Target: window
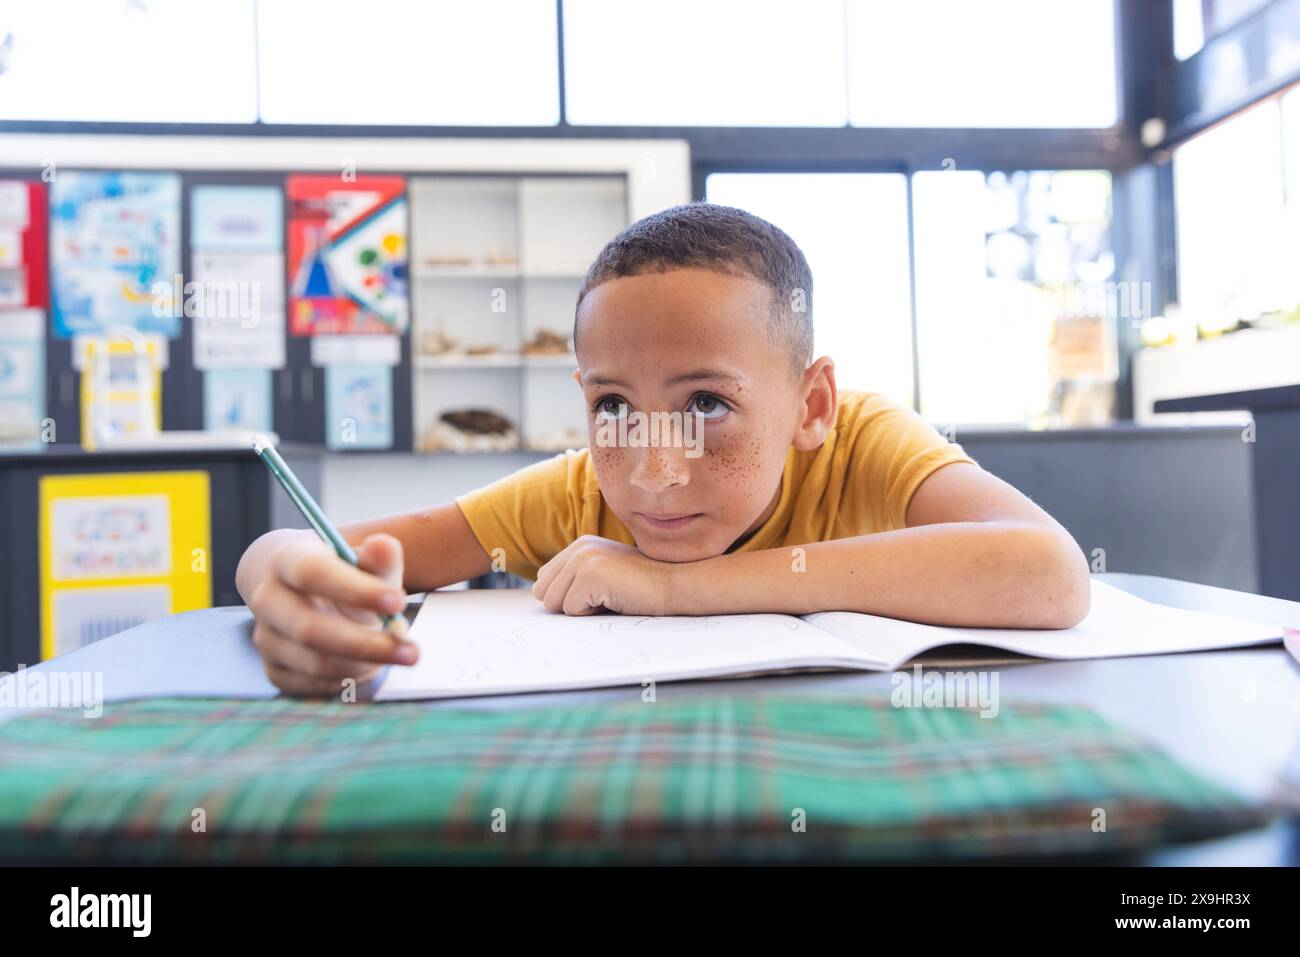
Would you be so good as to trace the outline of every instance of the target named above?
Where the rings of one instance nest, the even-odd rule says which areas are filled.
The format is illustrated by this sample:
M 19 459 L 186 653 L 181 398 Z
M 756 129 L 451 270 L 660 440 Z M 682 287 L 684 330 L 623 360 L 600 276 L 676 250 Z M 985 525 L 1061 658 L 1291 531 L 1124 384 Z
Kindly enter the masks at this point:
M 1300 270 L 1294 265 L 1300 262 L 1300 86 L 1294 88 L 1280 99 L 1284 164 L 1284 223 L 1285 245 L 1283 262 L 1293 264 L 1284 270 L 1282 295 L 1284 308 L 1295 308 L 1300 314 Z
M 1173 5 L 1174 52 L 1177 59 L 1184 60 L 1198 52 L 1208 38 L 1214 37 L 1240 22 L 1268 4 L 1269 0 L 1179 0 L 1170 0 Z
M 554 0 L 476 0 L 472 3 L 418 3 L 402 0 L 258 0 L 261 119 L 268 123 L 363 125 L 555 125 L 559 118 L 556 18 Z
M 1068 3 L 1039 0 L 847 0 L 850 122 L 855 126 L 904 127 L 1110 128 L 1118 121 L 1114 0 L 1072 0 Z
M 717 173 L 708 176 L 706 187 L 709 201 L 742 207 L 784 229 L 804 251 L 814 276 L 813 309 L 816 354 L 833 357 L 840 388 L 878 391 L 910 407 L 913 401 L 912 348 L 906 182 L 902 174 L 773 174 Z
M 1204 46 L 1205 34 L 1201 0 L 1171 0 L 1173 8 L 1173 24 L 1174 52 L 1177 59 L 1184 60 L 1198 52 Z
M 1259 104 L 1183 144 L 1174 154 L 1174 175 L 1178 249 L 1179 300 L 1184 316 L 1206 327 L 1219 328 L 1238 319 L 1249 319 L 1296 303 L 1295 268 L 1287 267 L 1281 111 L 1277 99 Z M 1294 119 L 1294 91 L 1289 97 L 1288 111 Z
M 134 2 L 95 0 L 42 0 L 38 3 L 12 3 L 0 8 L 0 45 L 7 46 L 5 67 L 0 73 L 0 119 L 97 122 L 253 123 L 256 119 L 256 71 L 254 59 L 254 20 L 252 0 L 153 0 Z
M 843 0 L 709 0 L 657 0 L 648 4 L 621 0 L 565 0 L 564 11 L 567 121 L 580 125 L 842 126 L 845 122 Z
M 1060 396 L 1056 382 L 1088 375 L 1105 387 L 1114 365 L 1113 330 L 1105 325 L 1112 312 L 1107 284 L 1116 269 L 1110 239 L 1111 175 L 1101 171 L 1020 171 L 1011 173 L 946 170 L 916 173 L 913 180 L 920 412 L 933 421 L 952 423 L 1050 424 Z M 1062 340 L 1072 352 L 1061 355 Z

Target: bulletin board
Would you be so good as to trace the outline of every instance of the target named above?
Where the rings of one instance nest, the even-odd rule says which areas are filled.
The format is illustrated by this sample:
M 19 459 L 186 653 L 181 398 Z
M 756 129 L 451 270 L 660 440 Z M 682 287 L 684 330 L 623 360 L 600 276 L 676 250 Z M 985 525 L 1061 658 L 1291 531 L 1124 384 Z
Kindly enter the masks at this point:
M 44 661 L 148 620 L 212 605 L 210 502 L 209 474 L 204 471 L 152 471 L 43 476 L 39 481 L 41 656 Z

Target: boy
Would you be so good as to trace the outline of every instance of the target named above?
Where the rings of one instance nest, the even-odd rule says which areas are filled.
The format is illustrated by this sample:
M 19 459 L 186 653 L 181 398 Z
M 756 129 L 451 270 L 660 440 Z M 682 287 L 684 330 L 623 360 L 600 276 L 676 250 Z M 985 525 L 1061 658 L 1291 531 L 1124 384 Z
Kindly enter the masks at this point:
M 1083 619 L 1089 604 L 1088 570 L 1081 551 L 1063 527 L 1019 492 L 983 470 L 910 411 L 870 392 L 838 394 L 832 361 L 812 356 L 811 275 L 803 253 L 783 231 L 740 209 L 698 203 L 665 210 L 631 225 L 605 247 L 589 270 L 578 298 L 574 330 L 578 381 L 588 408 L 590 448 L 542 461 L 446 505 L 343 527 L 364 572 L 341 561 L 309 531 L 277 530 L 260 537 L 243 555 L 237 587 L 257 618 L 254 638 L 272 682 L 291 695 L 336 695 L 343 678 L 369 680 L 384 663 L 413 664 L 417 653 L 397 619 L 392 637 L 377 630 L 376 612 L 399 613 L 406 596 L 486 573 L 500 556 L 509 571 L 535 580 L 532 593 L 551 611 L 580 616 L 603 610 L 642 615 L 848 610 L 940 624 L 1063 629 Z M 626 424 L 680 412 L 668 441 Z

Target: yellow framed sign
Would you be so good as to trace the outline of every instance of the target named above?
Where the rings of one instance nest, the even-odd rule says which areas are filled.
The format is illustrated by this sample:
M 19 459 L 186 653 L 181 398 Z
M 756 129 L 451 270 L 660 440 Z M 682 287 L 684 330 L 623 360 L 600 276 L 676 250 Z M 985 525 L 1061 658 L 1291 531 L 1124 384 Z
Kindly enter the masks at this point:
M 207 471 L 127 472 L 42 476 L 39 481 L 41 640 L 42 661 L 60 655 L 137 624 L 166 615 L 211 606 L 210 539 L 210 483 Z
M 135 437 L 157 433 L 162 421 L 161 386 L 162 364 L 159 341 L 155 338 L 140 341 L 83 337 L 77 339 L 74 348 L 78 350 L 77 363 L 82 368 L 80 405 L 82 444 L 87 450 L 94 450 L 100 442 L 100 425 L 110 433 Z

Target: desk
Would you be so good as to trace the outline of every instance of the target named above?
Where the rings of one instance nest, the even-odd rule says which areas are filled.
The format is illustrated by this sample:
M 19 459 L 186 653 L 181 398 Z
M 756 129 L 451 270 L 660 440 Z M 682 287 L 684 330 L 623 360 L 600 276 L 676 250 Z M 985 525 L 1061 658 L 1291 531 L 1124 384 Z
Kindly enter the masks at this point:
M 1300 668 L 1280 646 L 1266 648 L 1166 656 L 1070 662 L 1036 662 L 1000 668 L 999 690 L 1005 696 L 1086 704 L 1114 722 L 1134 728 L 1202 775 L 1252 799 L 1264 799 L 1300 736 Z M 250 640 L 251 618 L 246 609 L 231 607 L 193 612 L 140 626 L 37 667 L 42 670 L 103 673 L 106 702 L 143 696 L 194 695 L 257 698 L 279 694 L 267 679 Z M 1300 603 L 1153 577 L 1114 573 L 1098 577 L 1149 600 L 1196 610 L 1212 611 L 1300 628 Z M 1300 825 L 1285 821 L 1253 833 L 1148 855 L 1144 864 L 1300 865 Z M 660 684 L 656 693 L 663 698 L 728 692 L 757 695 L 786 691 L 889 695 L 890 674 L 835 673 Z M 574 702 L 626 699 L 627 689 L 600 690 L 467 699 L 430 703 L 435 707 L 506 709 Z M 16 715 L 0 711 L 0 720 Z
M 1163 400 L 1153 404 L 1156 413 L 1231 410 L 1249 410 L 1254 418 L 1253 429 L 1242 436 L 1253 444 L 1253 478 L 1257 557 L 1261 591 L 1266 594 L 1300 601 L 1300 495 L 1297 491 L 1297 478 L 1300 474 L 1300 385 Z

